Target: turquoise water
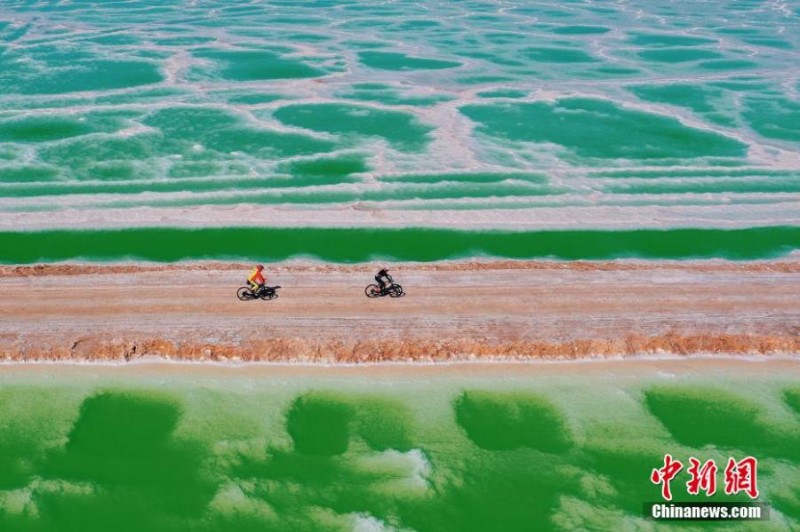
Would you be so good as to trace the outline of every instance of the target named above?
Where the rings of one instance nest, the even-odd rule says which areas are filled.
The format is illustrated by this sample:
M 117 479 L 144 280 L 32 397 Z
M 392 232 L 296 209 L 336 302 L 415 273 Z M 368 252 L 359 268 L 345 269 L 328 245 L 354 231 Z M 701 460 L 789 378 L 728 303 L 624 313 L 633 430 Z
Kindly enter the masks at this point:
M 354 1 L 294 2 L 150 1 L 102 2 L 10 0 L 0 4 L 0 212 L 16 215 L 14 229 L 25 230 L 43 222 L 55 229 L 89 210 L 111 209 L 103 218 L 139 219 L 130 208 L 153 207 L 148 224 L 161 219 L 158 209 L 173 209 L 162 225 L 184 225 L 180 212 L 208 206 L 212 215 L 237 204 L 298 209 L 387 208 L 426 227 L 440 227 L 439 210 L 497 211 L 503 201 L 515 202 L 512 219 L 538 222 L 542 206 L 637 208 L 625 230 L 678 226 L 684 216 L 700 228 L 713 212 L 745 229 L 749 223 L 736 208 L 757 205 L 771 226 L 797 225 L 800 192 L 800 82 L 794 72 L 800 46 L 798 8 L 783 2 L 659 2 L 647 0 L 607 4 L 591 2 L 394 2 L 382 4 Z M 598 229 L 612 220 L 587 213 L 566 216 L 570 230 Z M 491 215 L 486 229 L 501 225 L 504 215 Z M 660 214 L 681 207 L 680 215 L 660 220 Z M 263 223 L 280 225 L 274 214 Z M 325 225 L 309 217 L 308 225 Z
M 651 470 L 662 466 L 666 452 L 688 465 L 689 456 L 717 461 L 720 490 L 710 501 L 748 501 L 746 495 L 726 496 L 721 472 L 729 457 L 757 456 L 759 500 L 770 508 L 768 522 L 723 524 L 731 530 L 788 530 L 800 527 L 800 390 L 790 376 L 777 374 L 635 375 L 580 372 L 533 376 L 393 378 L 209 376 L 72 376 L 0 376 L 0 526 L 4 531 L 183 530 L 521 530 L 600 530 L 643 529 L 655 524 L 643 516 L 643 504 L 660 501 L 660 488 L 649 481 Z M 671 485 L 675 501 L 694 502 L 706 497 L 688 495 L 683 471 Z M 718 529 L 722 523 L 706 523 L 708 528 Z

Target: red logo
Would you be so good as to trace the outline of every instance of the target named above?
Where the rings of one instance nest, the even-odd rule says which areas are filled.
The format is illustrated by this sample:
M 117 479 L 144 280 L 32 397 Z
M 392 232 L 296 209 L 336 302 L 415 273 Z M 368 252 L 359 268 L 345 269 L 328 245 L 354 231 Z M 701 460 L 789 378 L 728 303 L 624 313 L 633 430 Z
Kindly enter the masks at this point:
M 701 467 L 699 460 L 691 456 L 689 460 L 691 464 L 687 471 L 692 478 L 686 483 L 688 493 L 694 495 L 698 495 L 701 490 L 705 492 L 708 497 L 712 496 L 716 491 L 716 482 L 717 466 L 713 460 L 707 460 Z
M 736 494 L 743 491 L 751 498 L 754 499 L 758 497 L 757 480 L 757 459 L 751 457 L 747 457 L 737 463 L 733 458 L 730 458 L 725 469 L 725 493 L 729 495 Z
M 725 494 L 733 495 L 743 492 L 753 499 L 758 498 L 757 477 L 757 459 L 749 456 L 737 462 L 734 458 L 730 458 L 724 471 L 724 482 Z M 703 463 L 695 457 L 689 457 L 690 466 L 685 470 L 691 478 L 686 482 L 687 492 L 691 495 L 699 495 L 702 490 L 708 498 L 716 493 L 718 467 L 712 458 Z M 662 499 L 669 501 L 673 499 L 670 483 L 684 467 L 680 461 L 674 459 L 670 454 L 665 454 L 663 467 L 652 470 L 650 477 L 652 483 L 661 486 Z
M 662 497 L 666 500 L 672 500 L 672 496 L 670 486 L 671 481 L 683 467 L 682 463 L 679 461 L 673 461 L 671 454 L 666 454 L 664 460 L 664 465 L 662 468 L 653 470 L 650 478 L 653 483 L 662 485 Z

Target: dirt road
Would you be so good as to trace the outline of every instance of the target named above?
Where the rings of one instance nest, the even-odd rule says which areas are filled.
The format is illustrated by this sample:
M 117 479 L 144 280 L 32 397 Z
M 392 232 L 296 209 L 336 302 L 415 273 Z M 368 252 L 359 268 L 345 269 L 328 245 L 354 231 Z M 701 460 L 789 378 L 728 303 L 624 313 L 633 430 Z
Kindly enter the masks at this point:
M 248 272 L 241 265 L 221 264 L 158 267 L 133 265 L 113 267 L 62 266 L 0 269 L 0 358 L 15 360 L 67 359 L 84 360 L 129 360 L 151 355 L 181 359 L 287 360 L 326 362 L 437 360 L 484 358 L 570 358 L 661 353 L 800 353 L 800 263 L 759 264 L 703 263 L 686 265 L 646 263 L 498 263 L 472 264 L 400 265 L 392 273 L 408 292 L 405 298 L 366 299 L 363 289 L 372 279 L 371 266 L 281 266 L 268 268 L 268 283 L 281 285 L 278 300 L 241 302 L 234 294 Z

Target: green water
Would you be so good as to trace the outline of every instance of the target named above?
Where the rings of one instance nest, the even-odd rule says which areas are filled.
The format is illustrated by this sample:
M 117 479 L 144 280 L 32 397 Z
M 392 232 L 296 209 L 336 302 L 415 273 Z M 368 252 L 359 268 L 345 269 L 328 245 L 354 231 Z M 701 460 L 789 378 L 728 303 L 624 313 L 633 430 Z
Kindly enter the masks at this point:
M 629 90 L 643 100 L 674 105 L 687 108 L 710 121 L 725 126 L 732 127 L 736 126 L 736 118 L 732 108 L 727 107 L 721 88 L 690 85 L 671 84 L 667 85 L 646 85 L 630 87 Z
M 797 165 L 795 154 L 800 141 L 798 83 L 790 74 L 800 45 L 797 11 L 735 0 L 709 2 L 633 0 L 623 3 L 510 1 L 501 7 L 490 1 L 373 3 L 361 0 L 294 2 L 196 0 L 107 2 L 8 0 L 0 3 L 0 212 L 20 215 L 21 231 L 43 211 L 51 212 L 54 227 L 78 211 L 114 207 L 124 219 L 132 208 L 147 207 L 156 221 L 162 208 L 221 210 L 238 205 L 277 205 L 290 209 L 345 209 L 369 200 L 371 209 L 411 210 L 429 226 L 438 226 L 443 200 L 457 209 L 491 210 L 499 199 L 513 197 L 528 205 L 534 220 L 543 195 L 553 195 L 550 210 L 581 205 L 623 209 L 628 193 L 652 190 L 663 197 L 650 206 L 675 205 L 691 224 L 708 218 L 696 197 L 700 193 L 729 220 L 759 198 L 776 204 L 769 225 L 796 225 Z M 585 179 L 618 171 L 659 181 L 639 190 Z M 636 228 L 682 227 L 680 216 L 653 219 L 651 208 L 640 220 L 622 212 Z M 670 185 L 670 178 L 686 166 L 724 181 Z M 757 176 L 783 171 L 794 179 L 751 180 L 735 168 L 752 168 Z M 540 187 L 519 186 L 519 176 L 536 174 L 544 177 Z M 592 219 L 571 220 L 575 229 L 596 228 Z
M 595 61 L 592 57 L 583 51 L 563 48 L 543 47 L 538 47 L 525 50 L 526 57 L 536 62 L 551 63 L 590 63 Z
M 358 54 L 360 61 L 367 66 L 374 68 L 388 70 L 402 70 L 431 69 L 435 70 L 459 67 L 461 63 L 450 61 L 446 61 L 408 56 L 400 53 L 379 52 L 373 51 L 365 51 Z
M 600 2 L 287 0 L 60 1 L 6 0 L 0 3 L 0 216 L 17 216 L 13 231 L 0 232 L 0 262 L 238 259 L 272 261 L 306 257 L 345 264 L 373 259 L 424 261 L 481 257 L 580 259 L 770 259 L 800 250 L 798 217 L 800 117 L 796 68 L 800 31 L 797 3 L 749 0 Z M 758 456 L 763 500 L 771 506 L 771 521 L 732 529 L 800 530 L 800 389 L 791 375 L 692 378 L 660 375 L 544 378 L 360 379 L 264 379 L 94 378 L 88 369 L 82 378 L 11 379 L 0 370 L 0 531 L 289 530 L 651 530 L 655 525 L 641 517 L 642 503 L 657 500 L 658 490 L 647 478 L 668 451 L 680 459 Z M 271 205 L 290 210 L 369 208 L 421 220 L 422 228 L 166 228 L 27 231 L 45 221 L 55 228 L 97 208 L 114 208 L 102 216 L 144 224 L 160 219 L 159 208 L 194 209 L 229 211 L 240 205 Z M 470 209 L 480 221 L 489 209 L 513 209 L 514 219 L 537 221 L 542 210 L 576 207 L 645 211 L 624 230 L 602 230 L 595 219 L 568 219 L 573 231 L 461 231 L 442 229 L 441 209 Z M 710 207 L 727 221 L 750 209 L 770 226 L 724 230 L 681 223 L 707 223 Z M 141 206 L 154 214 L 148 221 L 137 218 Z
M 564 35 L 589 35 L 604 34 L 610 32 L 611 28 L 600 26 L 582 26 L 579 25 L 575 26 L 563 26 L 554 28 L 552 31 L 557 34 Z
M 648 50 L 640 52 L 638 56 L 648 61 L 653 61 L 667 63 L 677 63 L 702 60 L 707 59 L 718 59 L 723 57 L 721 54 L 707 50 L 701 50 L 690 48 L 674 48 L 670 49 Z
M 775 192 L 779 193 L 800 192 L 800 180 L 787 183 L 780 180 L 764 181 L 716 180 L 711 181 L 707 180 L 693 183 L 659 183 L 632 185 L 612 185 L 607 188 L 616 193 L 641 194 L 704 194 L 716 192 L 759 193 Z
M 106 377 L 101 385 L 92 377 L 0 377 L 0 526 L 4 531 L 185 530 L 351 530 L 369 525 L 421 531 L 496 530 L 642 529 L 654 525 L 642 515 L 643 504 L 660 501 L 660 488 L 649 481 L 650 470 L 662 466 L 666 452 L 687 465 L 689 455 L 725 464 L 728 458 L 758 457 L 760 501 L 770 506 L 770 518 L 757 529 L 782 530 L 800 527 L 800 390 L 788 375 L 644 376 L 633 378 L 599 372 L 595 375 L 520 377 L 431 377 L 419 380 L 317 378 Z M 707 500 L 685 492 L 685 471 L 671 484 L 675 501 Z M 711 529 L 752 530 L 754 523 L 705 523 Z M 745 495 L 726 496 L 721 488 L 711 501 L 748 501 Z
M 453 100 L 452 96 L 441 93 L 437 93 L 425 95 L 418 95 L 411 91 L 401 89 L 399 90 L 388 85 L 363 83 L 365 84 L 353 84 L 352 89 L 339 92 L 337 96 L 349 100 L 353 100 L 365 102 L 375 102 L 383 105 L 396 106 L 414 106 L 423 107 L 434 106 L 442 102 Z
M 196 56 L 214 63 L 213 68 L 195 67 L 189 75 L 189 79 L 193 80 L 218 79 L 225 79 L 241 81 L 249 81 L 279 79 L 310 78 L 322 75 L 323 71 L 300 61 L 291 60 L 266 50 L 221 51 L 212 49 L 194 52 Z
M 571 150 L 577 155 L 584 158 L 621 158 L 654 159 L 678 156 L 685 157 L 741 157 L 745 151 L 745 145 L 735 140 L 721 135 L 684 126 L 674 119 L 623 109 L 606 101 L 590 99 L 565 99 L 554 105 L 547 103 L 513 103 L 487 106 L 473 105 L 461 108 L 461 112 L 479 124 L 478 131 L 490 136 L 519 141 L 553 142 Z M 531 128 L 530 123 L 540 124 L 538 128 Z
M 281 108 L 275 114 L 276 118 L 286 124 L 323 132 L 343 134 L 352 137 L 381 137 L 401 150 L 420 150 L 428 141 L 427 135 L 432 128 L 418 122 L 413 116 L 406 113 L 391 111 L 384 111 L 368 107 L 337 104 L 318 104 L 316 105 L 292 105 Z
M 399 261 L 429 261 L 484 256 L 519 259 L 541 258 L 602 260 L 629 257 L 665 259 L 722 258 L 737 260 L 749 260 L 779 257 L 800 248 L 800 227 L 769 227 L 731 230 L 711 229 L 510 232 L 494 231 L 464 231 L 433 229 L 285 228 L 260 229 L 240 227 L 191 229 L 149 228 L 118 230 L 17 232 L 0 232 L 0 263 L 12 264 L 87 259 L 104 261 L 145 260 L 162 262 L 201 259 L 255 259 L 263 261 L 279 261 L 292 258 L 311 257 L 327 261 L 349 263 L 381 258 Z

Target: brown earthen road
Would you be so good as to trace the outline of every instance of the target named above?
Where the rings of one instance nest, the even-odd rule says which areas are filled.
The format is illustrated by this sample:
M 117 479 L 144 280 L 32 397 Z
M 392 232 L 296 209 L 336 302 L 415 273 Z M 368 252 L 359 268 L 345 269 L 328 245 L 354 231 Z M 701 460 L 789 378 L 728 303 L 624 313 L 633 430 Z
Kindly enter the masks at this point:
M 402 265 L 392 272 L 408 293 L 405 298 L 366 299 L 363 289 L 372 279 L 371 266 L 280 266 L 268 268 L 268 283 L 282 285 L 278 300 L 241 302 L 234 295 L 248 271 L 244 265 L 206 264 L 187 266 L 64 266 L 0 268 L 0 359 L 21 360 L 64 359 L 91 360 L 129 360 L 152 355 L 180 359 L 211 360 L 278 360 L 342 362 L 469 359 L 474 358 L 569 358 L 666 353 L 800 354 L 800 263 L 599 263 L 498 263 Z

